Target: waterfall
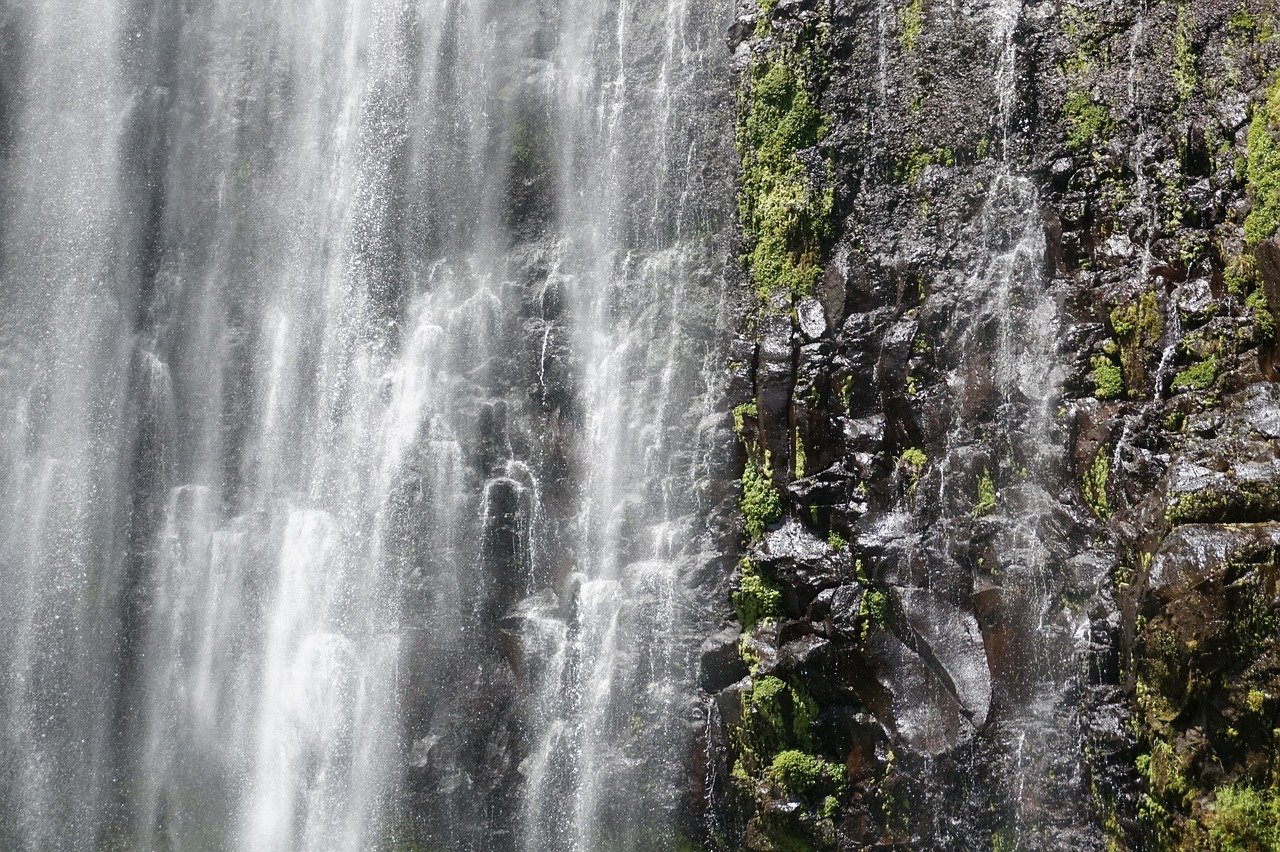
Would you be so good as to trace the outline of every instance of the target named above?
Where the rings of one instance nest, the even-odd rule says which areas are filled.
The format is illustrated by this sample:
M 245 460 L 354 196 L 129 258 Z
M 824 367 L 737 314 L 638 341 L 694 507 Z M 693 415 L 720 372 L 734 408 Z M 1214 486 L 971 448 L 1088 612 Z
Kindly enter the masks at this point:
M 1059 530 L 1062 497 L 1053 491 L 1068 463 L 1060 417 L 1064 371 L 1059 351 L 1060 307 L 1047 273 L 1045 225 L 1037 186 L 1021 170 L 1027 141 L 1020 78 L 1019 30 L 1025 9 L 1021 0 L 1009 0 L 984 7 L 993 59 L 993 159 L 980 167 L 985 196 L 965 238 L 977 249 L 955 300 L 955 319 L 946 334 L 948 426 L 932 502 L 941 509 L 934 535 L 939 556 L 925 566 L 924 586 L 944 594 L 967 585 L 952 553 L 961 553 L 974 570 L 972 597 L 982 614 L 990 683 L 984 701 L 968 703 L 991 715 L 974 717 L 980 760 L 992 762 L 992 775 L 966 789 L 958 800 L 935 801 L 919 809 L 933 820 L 932 834 L 938 844 L 965 844 L 965 810 L 999 813 L 996 841 L 1001 848 L 1041 848 L 1064 828 L 1051 822 L 1064 807 L 1060 791 L 1080 782 L 1072 754 L 1079 735 L 1071 703 L 1087 641 L 1087 620 L 1064 603 L 1073 584 Z M 942 762 L 930 769 L 936 788 L 955 792 L 957 767 Z M 994 501 L 984 507 L 971 495 L 980 494 L 984 480 Z M 1088 815 L 1072 814 L 1085 826 Z M 1073 788 L 1065 801 L 1079 800 Z
M 727 3 L 613 0 L 208 0 L 41 0 L 0 6 L 3 42 L 0 405 L 0 578 L 6 589 L 0 633 L 0 845 L 7 849 L 657 849 L 675 845 L 695 817 L 680 791 L 705 709 L 692 682 L 701 624 L 714 607 L 719 554 L 704 519 L 733 444 L 720 399 L 731 314 L 723 271 L 732 200 Z

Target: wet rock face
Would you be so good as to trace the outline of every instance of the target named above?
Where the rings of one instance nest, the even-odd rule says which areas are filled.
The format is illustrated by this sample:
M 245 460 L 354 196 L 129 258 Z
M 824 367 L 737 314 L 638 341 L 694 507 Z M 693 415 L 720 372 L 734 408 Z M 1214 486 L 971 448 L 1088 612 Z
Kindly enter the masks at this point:
M 729 36 L 742 82 L 744 193 L 830 193 L 831 209 L 801 205 L 804 215 L 823 215 L 820 269 L 800 285 L 775 273 L 805 268 L 796 241 L 767 265 L 768 222 L 744 230 L 744 286 L 755 294 L 732 358 L 735 417 L 746 465 L 747 553 L 732 598 L 746 634 L 738 647 L 748 678 L 728 684 L 728 636 L 704 652 L 722 713 L 710 739 L 726 777 L 711 779 L 714 821 L 728 848 L 863 848 L 1271 848 L 1277 697 L 1276 522 L 1280 522 L 1280 394 L 1275 389 L 1275 309 L 1280 306 L 1280 202 L 1269 170 L 1280 133 L 1280 89 L 1274 88 L 1276 10 L 1258 2 L 1092 3 L 778 2 L 744 3 Z M 777 107 L 774 68 L 784 63 L 825 118 L 820 137 L 759 140 L 750 116 Z M 805 784 L 788 773 L 793 751 L 813 758 Z M 777 707 L 755 694 L 773 678 L 790 699 Z M 759 726 L 776 712 L 787 733 L 762 738 Z M 761 179 L 762 150 L 786 179 Z

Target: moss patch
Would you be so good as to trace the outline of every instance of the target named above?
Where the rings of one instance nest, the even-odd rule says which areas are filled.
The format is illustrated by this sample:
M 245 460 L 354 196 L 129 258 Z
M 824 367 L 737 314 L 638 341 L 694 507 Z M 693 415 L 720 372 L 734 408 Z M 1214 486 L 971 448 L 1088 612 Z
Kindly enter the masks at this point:
M 826 133 L 826 123 L 807 80 L 815 65 L 808 52 L 776 48 L 772 54 L 752 60 L 749 93 L 744 100 L 737 136 L 742 168 L 739 197 L 739 217 L 748 249 L 745 262 L 757 295 L 763 303 L 776 291 L 785 291 L 794 297 L 809 294 L 819 273 L 822 244 L 828 232 L 833 195 L 810 174 L 800 154 L 817 146 Z
M 1102 447 L 1095 457 L 1093 463 L 1083 476 L 1082 489 L 1086 502 L 1097 517 L 1104 520 L 1111 516 L 1111 511 L 1106 490 L 1111 463 L 1111 458 L 1106 449 Z
M 1202 390 L 1209 388 L 1215 381 L 1217 374 L 1217 361 L 1213 356 L 1189 366 L 1175 375 L 1173 382 L 1173 389 L 1177 391 Z
M 739 622 L 745 631 L 751 630 L 763 620 L 776 618 L 781 614 L 782 600 L 781 586 L 761 574 L 757 565 L 749 559 L 743 559 L 740 565 L 740 572 L 738 588 L 732 595 L 732 600 Z
M 1280 146 L 1276 139 L 1276 133 L 1280 128 L 1280 75 L 1268 88 L 1264 103 L 1255 108 L 1247 135 L 1246 149 L 1247 153 L 1245 175 L 1252 206 L 1244 226 L 1246 245 L 1252 247 L 1272 238 L 1280 227 Z
M 984 468 L 983 472 L 979 478 L 977 488 L 977 500 L 973 509 L 973 517 L 978 518 L 990 513 L 995 509 L 997 502 L 997 491 L 992 478 L 988 470 Z
M 1146 290 L 1133 302 L 1116 306 L 1110 313 L 1109 317 L 1113 330 L 1120 341 L 1119 352 L 1124 383 L 1130 396 L 1137 396 L 1138 390 L 1148 384 L 1148 365 L 1156 352 L 1164 330 L 1164 318 L 1154 291 Z
M 1082 91 L 1076 90 L 1069 93 L 1064 104 L 1063 111 L 1064 120 L 1067 128 L 1067 144 L 1072 151 L 1081 152 L 1109 138 L 1115 132 L 1115 123 L 1108 106 L 1095 101 Z
M 1123 396 L 1125 389 L 1124 379 L 1120 367 L 1105 356 L 1095 356 L 1091 363 L 1093 368 L 1090 376 L 1095 386 L 1095 397 L 1100 400 L 1114 399 Z
M 751 541 L 759 541 L 768 525 L 779 518 L 782 512 L 780 496 L 773 484 L 770 454 L 766 451 L 764 455 L 764 463 L 760 464 L 749 458 L 743 470 L 741 506 L 747 534 Z
M 924 16 L 924 0 L 909 0 L 908 4 L 899 12 L 900 33 L 899 42 L 904 52 L 910 52 L 915 49 L 923 32 Z

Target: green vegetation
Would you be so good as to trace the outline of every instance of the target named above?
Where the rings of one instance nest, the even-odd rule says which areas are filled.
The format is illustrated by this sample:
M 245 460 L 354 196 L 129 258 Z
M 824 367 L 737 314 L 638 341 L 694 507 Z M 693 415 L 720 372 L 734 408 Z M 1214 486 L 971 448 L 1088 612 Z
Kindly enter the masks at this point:
M 745 426 L 747 421 L 753 421 L 757 419 L 758 413 L 757 405 L 755 401 L 738 405 L 733 410 L 734 432 L 740 436 L 744 433 Z
M 1111 511 L 1106 490 L 1111 464 L 1111 458 L 1105 447 L 1099 449 L 1090 467 L 1083 476 L 1082 489 L 1086 503 L 1098 518 L 1105 520 L 1111 515 Z
M 1252 41 L 1258 29 L 1257 19 L 1246 5 L 1242 3 L 1238 10 L 1232 15 L 1228 23 L 1228 30 L 1234 38 L 1246 41 Z
M 775 618 L 781 614 L 782 601 L 781 586 L 762 575 L 755 563 L 748 559 L 743 559 L 740 565 L 739 589 L 732 594 L 732 602 L 740 623 L 745 631 L 749 631 L 762 621 Z
M 1173 68 L 1175 87 L 1181 100 L 1185 101 L 1189 99 L 1195 88 L 1197 79 L 1196 54 L 1192 43 L 1193 25 L 1187 3 L 1183 2 L 1178 5 L 1174 44 L 1175 52 L 1175 62 Z
M 908 491 L 914 493 L 924 467 L 927 462 L 927 457 L 922 449 L 913 447 L 905 450 L 901 457 L 901 463 L 905 466 L 909 482 Z
M 1246 245 L 1251 248 L 1272 238 L 1280 227 L 1280 148 L 1275 135 L 1280 128 L 1280 75 L 1267 88 L 1265 102 L 1254 110 L 1247 136 L 1245 175 L 1252 206 L 1244 226 Z
M 1259 286 L 1246 297 L 1246 304 L 1252 312 L 1260 341 L 1272 340 L 1275 336 L 1275 313 L 1268 300 L 1265 291 Z
M 1109 316 L 1113 330 L 1120 340 L 1119 353 L 1122 370 L 1122 378 L 1130 396 L 1137 396 L 1138 389 L 1146 385 L 1146 368 L 1150 355 L 1157 347 L 1164 331 L 1164 321 L 1156 294 L 1153 290 L 1146 290 L 1133 302 L 1115 307 Z
M 1064 104 L 1064 117 L 1067 127 L 1067 143 L 1069 148 L 1076 152 L 1082 152 L 1094 144 L 1106 140 L 1114 131 L 1116 126 L 1108 106 L 1094 101 L 1084 92 L 1077 90 L 1069 93 Z
M 805 475 L 807 457 L 803 441 L 798 430 L 794 434 L 794 477 L 801 480 Z
M 1126 390 L 1123 376 L 1119 367 L 1108 358 L 1101 356 L 1095 356 L 1092 361 L 1093 370 L 1090 375 L 1095 387 L 1095 397 L 1100 400 L 1114 399 L 1122 396 Z
M 764 455 L 764 464 L 760 465 L 753 459 L 748 459 L 743 471 L 741 506 L 748 536 L 751 541 L 760 540 L 766 527 L 781 516 L 782 510 L 780 497 L 772 481 L 772 468 L 769 454 L 767 450 Z
M 1228 852 L 1253 852 L 1257 850 L 1280 850 L 1280 790 L 1260 791 L 1242 786 L 1228 786 L 1217 790 L 1209 821 L 1209 835 L 1216 848 Z
M 872 626 L 879 627 L 886 625 L 888 615 L 889 603 L 887 595 L 883 590 L 875 588 L 868 588 L 864 593 L 860 607 L 860 615 L 862 619 L 862 625 L 861 630 L 864 639 Z
M 1265 481 L 1241 481 L 1236 483 L 1236 491 L 1232 496 L 1209 487 L 1181 493 L 1166 508 L 1166 520 L 1171 524 L 1232 522 L 1250 522 L 1264 520 L 1273 516 L 1280 504 L 1280 494 L 1272 483 Z
M 997 491 L 988 469 L 984 468 L 983 472 L 979 478 L 977 488 L 978 498 L 973 510 L 973 518 L 979 518 L 987 514 L 995 509 L 997 502 Z
M 843 551 L 848 549 L 848 542 L 837 531 L 831 531 L 828 536 L 827 540 L 828 546 L 837 551 Z
M 816 106 L 805 77 L 813 65 L 806 52 L 795 53 L 779 47 L 769 57 L 752 62 L 749 96 L 745 97 L 737 137 L 742 166 L 739 200 L 739 216 L 748 250 L 746 264 L 761 302 L 765 303 L 773 292 L 781 290 L 794 297 L 808 294 L 820 270 L 821 247 L 828 230 L 834 195 L 816 185 L 799 154 L 818 145 L 826 132 L 826 119 Z
M 899 177 L 904 184 L 913 185 L 917 182 L 925 169 L 931 165 L 955 166 L 955 154 L 951 148 L 944 147 L 932 150 L 919 150 L 910 152 L 899 167 Z
M 923 32 L 924 16 L 924 0 L 909 0 L 907 6 L 902 9 L 899 15 L 900 30 L 899 42 L 904 52 L 910 52 L 914 50 Z
M 808 795 L 821 785 L 838 787 L 843 784 L 844 774 L 844 767 L 799 750 L 789 749 L 775 755 L 769 770 L 770 777 L 791 797 Z
M 1189 366 L 1176 374 L 1173 383 L 1173 390 L 1205 390 L 1213 384 L 1217 375 L 1217 361 L 1212 356 Z

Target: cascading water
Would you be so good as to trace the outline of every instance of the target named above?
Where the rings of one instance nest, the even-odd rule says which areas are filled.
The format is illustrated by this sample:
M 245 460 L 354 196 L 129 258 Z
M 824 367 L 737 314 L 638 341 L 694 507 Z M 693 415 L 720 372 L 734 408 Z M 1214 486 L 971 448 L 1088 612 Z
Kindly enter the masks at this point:
M 1087 621 L 1065 603 L 1070 580 L 1055 516 L 1061 509 L 1052 484 L 1061 479 L 1065 464 L 1063 432 L 1056 421 L 1064 378 L 1058 351 L 1059 306 L 1045 270 L 1045 228 L 1035 183 L 1018 173 L 1023 137 L 1020 114 L 1018 29 L 1025 9 L 1021 0 L 987 6 L 991 47 L 995 56 L 993 134 L 999 141 L 982 208 L 974 223 L 977 264 L 969 276 L 959 303 L 959 321 L 948 335 L 947 351 L 959 355 L 948 379 L 950 423 L 936 496 L 938 506 L 954 506 L 939 519 L 939 535 L 949 543 L 954 528 L 990 514 L 981 550 L 971 556 L 981 577 L 974 594 L 987 601 L 986 654 L 991 670 L 984 701 L 966 700 L 965 705 L 991 712 L 984 757 L 995 764 L 987 783 L 975 784 L 966 806 L 999 813 L 997 839 L 1002 848 L 1037 848 L 1075 826 L 1052 824 L 1068 810 L 1085 827 L 1089 815 L 1064 807 L 1057 789 L 1069 789 L 1068 801 L 1077 801 L 1074 789 L 1081 783 L 1071 754 L 1078 739 L 1070 701 L 1087 643 Z M 931 805 L 936 842 L 965 845 L 967 822 L 954 799 Z M 987 481 L 992 502 L 984 507 L 956 501 L 955 495 L 975 493 L 970 471 Z M 945 567 L 931 582 L 944 590 L 950 582 Z
M 2 557 L 0 843 L 4 848 L 341 849 L 396 848 L 655 849 L 674 842 L 690 806 L 678 793 L 702 712 L 688 680 L 718 552 L 698 522 L 732 443 L 716 410 L 728 323 L 721 277 L 729 202 L 727 8 L 708 3 L 251 0 L 206 3 L 47 0 L 4 5 L 3 276 L 0 333 L 4 484 Z

